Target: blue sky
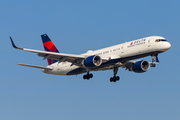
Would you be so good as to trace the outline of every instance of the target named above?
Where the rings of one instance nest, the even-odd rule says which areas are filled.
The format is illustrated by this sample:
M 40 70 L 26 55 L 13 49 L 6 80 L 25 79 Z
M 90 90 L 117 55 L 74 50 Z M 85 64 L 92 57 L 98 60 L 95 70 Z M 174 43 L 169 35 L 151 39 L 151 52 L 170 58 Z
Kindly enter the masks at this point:
M 8 0 L 2 0 L 0 3 L 0 28 L 1 42 L 0 53 L 1 57 L 0 82 L 0 119 L 3 120 L 68 120 L 117 120 L 121 119 L 126 120 L 179 120 L 180 102 L 180 94 L 179 63 L 180 59 L 179 52 L 179 44 L 180 18 L 179 14 L 180 10 L 180 1 L 176 0 L 135 0 L 129 0 L 125 1 L 115 0 L 111 1 L 105 0 L 45 0 L 33 0 L 29 1 L 21 0 L 14 1 Z M 119 82 L 114 83 L 110 83 L 109 79 L 113 74 L 112 70 L 93 72 L 94 78 L 88 81 L 83 80 L 83 75 L 73 76 L 64 76 L 48 75 L 43 73 L 38 69 L 23 67 L 16 64 L 22 63 L 46 66 L 47 61 L 33 53 L 13 49 L 8 36 L 12 36 L 17 46 L 34 49 L 43 50 L 43 47 L 40 35 L 47 33 L 53 41 L 60 52 L 64 53 L 79 54 L 84 53 L 89 50 L 94 50 L 149 36 L 154 35 L 164 36 L 172 45 L 171 50 L 159 55 L 160 63 L 156 68 L 151 68 L 146 73 L 140 74 L 129 72 L 119 67 L 118 75 L 122 78 Z M 151 62 L 151 57 L 141 58 Z

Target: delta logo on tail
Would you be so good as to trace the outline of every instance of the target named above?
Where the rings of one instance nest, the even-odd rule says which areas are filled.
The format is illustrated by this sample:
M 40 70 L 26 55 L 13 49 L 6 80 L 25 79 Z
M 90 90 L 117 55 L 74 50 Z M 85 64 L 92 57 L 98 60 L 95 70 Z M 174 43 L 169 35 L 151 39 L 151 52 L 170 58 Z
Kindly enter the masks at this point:
M 58 49 L 56 47 L 49 37 L 48 36 L 47 34 L 43 34 L 45 35 L 41 35 L 41 37 L 43 42 L 44 50 L 50 52 L 54 52 L 59 53 Z M 47 58 L 48 64 L 50 65 L 58 61 L 56 60 L 55 60 Z

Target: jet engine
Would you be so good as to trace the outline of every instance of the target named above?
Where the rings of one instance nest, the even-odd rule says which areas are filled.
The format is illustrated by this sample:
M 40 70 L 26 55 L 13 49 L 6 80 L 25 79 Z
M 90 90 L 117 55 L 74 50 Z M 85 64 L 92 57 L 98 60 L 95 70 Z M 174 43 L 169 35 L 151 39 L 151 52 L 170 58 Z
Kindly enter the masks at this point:
M 94 56 L 90 56 L 83 60 L 82 64 L 84 64 L 82 65 L 88 68 L 101 66 L 100 65 L 102 64 L 102 60 L 100 56 L 92 55 Z
M 131 68 L 130 67 L 129 71 L 133 71 L 137 73 L 141 73 L 146 72 L 149 68 L 149 63 L 146 61 L 142 61 L 144 60 L 140 61 L 139 61 L 133 64 Z

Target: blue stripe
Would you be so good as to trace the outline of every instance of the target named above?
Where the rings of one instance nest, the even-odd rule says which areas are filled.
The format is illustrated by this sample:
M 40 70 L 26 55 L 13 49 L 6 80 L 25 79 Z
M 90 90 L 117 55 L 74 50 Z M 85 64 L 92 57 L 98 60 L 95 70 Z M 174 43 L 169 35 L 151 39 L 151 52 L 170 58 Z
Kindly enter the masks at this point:
M 80 67 L 78 68 L 73 70 L 66 74 L 69 75 L 75 75 L 87 72 L 85 68 Z
M 48 51 L 49 53 L 50 50 L 44 46 L 45 51 Z

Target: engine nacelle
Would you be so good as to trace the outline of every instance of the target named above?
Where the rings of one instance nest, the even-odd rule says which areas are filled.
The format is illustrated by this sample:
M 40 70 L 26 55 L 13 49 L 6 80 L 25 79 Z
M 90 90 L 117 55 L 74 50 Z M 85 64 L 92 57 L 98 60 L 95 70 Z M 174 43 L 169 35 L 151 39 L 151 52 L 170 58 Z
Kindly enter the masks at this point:
M 149 68 L 149 63 L 146 61 L 145 61 L 141 60 L 143 61 L 139 61 L 135 63 L 134 63 L 130 69 L 130 71 L 133 71 L 137 73 L 141 73 L 146 72 Z
M 96 67 L 100 66 L 102 64 L 102 60 L 100 56 L 92 55 L 94 56 L 90 56 L 83 60 L 85 61 L 82 62 L 83 66 L 88 67 L 86 68 Z

